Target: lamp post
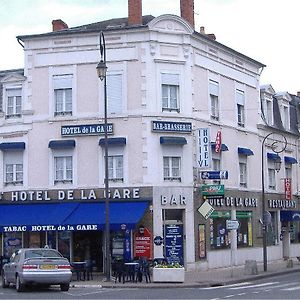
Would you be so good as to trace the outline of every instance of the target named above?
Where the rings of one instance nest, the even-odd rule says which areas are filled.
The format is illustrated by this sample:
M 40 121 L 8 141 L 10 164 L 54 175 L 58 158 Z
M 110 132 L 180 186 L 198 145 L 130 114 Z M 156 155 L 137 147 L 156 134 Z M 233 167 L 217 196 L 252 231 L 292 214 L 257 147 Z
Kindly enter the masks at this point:
M 266 139 L 273 134 L 275 134 L 276 133 L 272 132 L 268 134 L 264 137 L 264 138 L 261 145 L 261 153 L 262 169 L 261 167 L 262 175 L 261 173 L 262 179 L 262 205 L 263 237 L 263 266 L 265 273 L 267 270 L 267 224 L 268 226 L 267 213 L 265 203 L 265 191 L 264 172 L 265 174 L 264 167 L 264 147 Z M 277 155 L 285 150 L 287 145 L 287 141 L 284 135 L 283 135 L 279 133 L 277 134 L 283 137 L 283 141 L 279 141 L 277 140 L 272 143 L 271 146 L 272 151 L 276 153 Z M 278 173 L 281 167 L 281 160 L 279 156 L 278 157 L 275 161 L 274 166 L 275 164 L 275 169 Z M 282 142 L 283 143 L 283 147 L 282 148 L 278 148 L 278 144 Z
M 105 260 L 105 268 L 106 280 L 110 282 L 110 221 L 109 216 L 110 218 L 109 207 L 109 191 L 108 158 L 108 136 L 107 129 L 108 131 L 107 116 L 107 90 L 106 73 L 107 69 L 106 62 L 106 55 L 105 40 L 103 32 L 101 32 L 99 37 L 100 43 L 100 61 L 96 68 L 99 79 L 102 81 L 104 80 L 104 125 L 105 141 L 104 146 L 105 154 L 104 152 L 105 168 L 105 176 L 104 180 L 105 188 L 105 254 L 104 252 Z

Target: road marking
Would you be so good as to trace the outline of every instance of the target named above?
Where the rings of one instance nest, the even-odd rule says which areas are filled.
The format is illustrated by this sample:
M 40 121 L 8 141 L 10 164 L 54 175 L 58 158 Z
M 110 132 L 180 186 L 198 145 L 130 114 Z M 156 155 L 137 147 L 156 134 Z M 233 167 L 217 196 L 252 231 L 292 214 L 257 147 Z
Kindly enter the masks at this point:
M 262 287 L 270 285 L 273 285 L 278 283 L 280 282 L 269 282 L 260 284 L 252 285 L 244 286 L 234 287 L 230 287 L 231 290 L 242 289 L 253 288 Z
M 250 282 L 242 282 L 244 283 L 239 283 L 228 285 L 215 286 L 200 288 L 206 290 L 214 289 L 227 288 L 231 287 L 240 286 L 246 285 L 252 283 Z
M 299 290 L 300 288 L 300 286 L 295 287 L 282 289 L 284 291 L 290 291 Z

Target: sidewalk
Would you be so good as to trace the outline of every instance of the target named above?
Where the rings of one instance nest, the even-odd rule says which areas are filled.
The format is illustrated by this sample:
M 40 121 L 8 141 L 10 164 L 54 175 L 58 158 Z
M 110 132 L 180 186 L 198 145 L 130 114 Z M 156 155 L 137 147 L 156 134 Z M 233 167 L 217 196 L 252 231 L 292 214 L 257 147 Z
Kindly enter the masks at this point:
M 293 266 L 288 268 L 288 262 L 284 260 L 268 262 L 267 268 L 267 272 L 263 272 L 263 265 L 258 263 L 257 265 L 258 271 L 258 275 L 245 275 L 245 266 L 238 266 L 227 268 L 222 268 L 206 270 L 185 271 L 185 283 L 146 283 L 145 280 L 136 283 L 130 282 L 121 283 L 117 282 L 115 283 L 113 279 L 108 283 L 104 275 L 98 273 L 93 275 L 93 280 L 87 281 L 71 281 L 71 287 L 85 287 L 122 288 L 150 288 L 189 287 L 205 287 L 223 285 L 240 282 L 256 280 L 277 274 L 282 274 L 290 272 L 300 272 L 300 262 L 297 260 L 293 260 Z

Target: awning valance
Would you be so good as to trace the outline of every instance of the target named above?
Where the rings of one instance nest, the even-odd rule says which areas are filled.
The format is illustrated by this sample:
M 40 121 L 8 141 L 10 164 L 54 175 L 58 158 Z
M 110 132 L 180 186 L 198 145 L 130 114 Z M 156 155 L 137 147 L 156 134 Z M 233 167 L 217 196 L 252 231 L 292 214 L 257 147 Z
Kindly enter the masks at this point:
M 74 202 L 70 203 L 29 204 L 24 204 L 0 205 L 0 232 L 30 231 L 81 230 L 102 230 L 105 228 L 105 202 L 99 202 L 85 203 Z M 148 201 L 122 201 L 118 202 L 110 202 L 110 230 L 121 230 L 121 225 L 125 224 L 127 229 L 133 229 L 145 213 L 146 208 L 150 205 Z
M 221 147 L 221 151 L 228 151 L 228 149 L 227 145 L 222 143 Z M 216 143 L 215 142 L 211 142 L 211 149 L 215 151 L 216 145 Z
M 15 150 L 24 150 L 25 148 L 25 143 L 23 142 L 7 142 L 5 143 L 0 143 L 0 150 L 4 151 Z
M 187 142 L 186 138 L 182 137 L 161 136 L 160 139 L 160 144 L 165 145 L 183 145 L 187 144 Z
M 251 149 L 247 148 L 238 147 L 238 154 L 245 155 L 247 156 L 254 155 L 253 151 Z
M 107 139 L 108 145 L 109 146 L 122 146 L 126 145 L 126 138 L 122 137 L 118 137 L 120 138 L 109 138 Z M 103 138 L 102 137 L 99 141 L 99 145 L 103 147 L 105 146 L 105 139 Z
M 76 144 L 75 141 L 76 140 L 52 140 L 51 142 L 50 140 L 48 147 L 52 149 L 57 149 L 70 148 L 74 148 Z
M 281 161 L 281 158 L 278 154 L 274 153 L 267 153 L 267 157 L 269 160 L 280 161 Z
M 294 157 L 284 156 L 284 159 L 285 163 L 290 164 L 297 164 L 298 163 L 296 159 Z

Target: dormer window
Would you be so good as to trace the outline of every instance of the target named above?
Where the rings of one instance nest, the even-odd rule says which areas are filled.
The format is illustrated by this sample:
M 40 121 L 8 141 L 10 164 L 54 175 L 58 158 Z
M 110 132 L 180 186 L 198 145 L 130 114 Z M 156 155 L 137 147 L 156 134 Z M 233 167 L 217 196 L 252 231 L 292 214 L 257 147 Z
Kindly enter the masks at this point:
M 284 128 L 284 129 L 289 130 L 290 128 L 290 106 L 291 96 L 286 92 L 282 92 L 284 93 L 279 93 L 275 94 L 276 99 L 277 98 L 279 106 L 280 112 L 281 121 Z
M 281 113 L 282 121 L 283 125 L 285 129 L 289 129 L 290 125 L 289 127 L 289 107 L 285 105 L 282 105 Z
M 264 94 L 263 93 L 261 97 L 262 105 L 262 112 L 264 121 L 269 125 L 272 125 L 273 123 L 273 102 L 272 95 Z

